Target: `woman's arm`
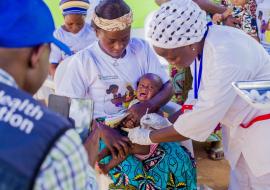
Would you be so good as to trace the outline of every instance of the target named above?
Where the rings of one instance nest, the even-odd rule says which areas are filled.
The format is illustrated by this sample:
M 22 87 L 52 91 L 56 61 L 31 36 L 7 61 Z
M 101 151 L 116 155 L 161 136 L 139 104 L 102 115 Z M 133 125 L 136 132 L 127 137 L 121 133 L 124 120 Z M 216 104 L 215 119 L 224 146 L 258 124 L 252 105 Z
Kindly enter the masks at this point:
M 170 116 L 169 116 L 168 120 L 172 123 L 174 123 L 182 113 L 183 113 L 181 109 L 180 110 L 176 112 Z
M 129 154 L 129 150 L 132 146 L 132 144 L 128 138 L 122 135 L 115 129 L 113 129 L 101 123 L 97 123 L 97 128 L 99 131 L 101 139 L 102 139 L 108 148 L 111 152 L 113 157 L 124 157 Z
M 94 168 L 96 162 L 98 158 L 99 146 L 100 132 L 96 127 L 90 134 L 86 140 L 84 144 L 84 146 L 88 155 L 89 164 Z
M 218 5 L 214 3 L 209 0 L 192 0 L 195 2 L 200 6 L 200 8 L 212 14 L 217 14 L 215 13 L 221 14 L 225 12 L 227 8 L 225 6 L 219 5 Z M 231 16 L 229 16 L 223 21 L 224 25 L 225 25 L 233 27 L 237 27 L 235 26 L 240 23 L 240 20 Z
M 153 143 L 169 142 L 182 141 L 189 139 L 181 135 L 175 130 L 173 126 L 171 126 L 159 130 L 155 130 L 151 131 L 149 137 Z
M 210 13 L 213 14 L 219 13 L 222 14 L 225 10 L 226 12 L 226 7 L 222 6 L 223 5 L 218 5 L 214 3 L 209 0 L 192 0 L 195 2 L 199 5 L 201 9 L 205 10 L 205 11 Z
M 132 148 L 132 144 L 128 138 L 122 135 L 116 130 L 109 127 L 101 123 L 96 122 L 94 121 L 92 128 L 93 131 L 91 132 L 84 145 L 89 155 L 89 160 L 90 164 L 93 164 L 97 159 L 97 151 L 99 144 L 99 139 L 101 138 L 104 142 L 114 158 L 120 157 L 124 158 L 125 156 L 129 154 L 129 149 Z
M 49 73 L 53 78 L 57 67 L 59 63 L 50 63 L 49 68 Z

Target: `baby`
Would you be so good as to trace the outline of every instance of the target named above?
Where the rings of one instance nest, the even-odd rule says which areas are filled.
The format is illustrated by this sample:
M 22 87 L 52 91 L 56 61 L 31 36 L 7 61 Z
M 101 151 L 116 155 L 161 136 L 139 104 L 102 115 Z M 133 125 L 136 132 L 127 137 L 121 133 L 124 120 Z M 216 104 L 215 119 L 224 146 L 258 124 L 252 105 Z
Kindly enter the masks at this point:
M 226 11 L 221 14 L 215 14 L 213 17 L 213 22 L 216 23 L 221 22 L 230 16 L 239 19 L 240 22 L 238 26 L 236 26 L 256 39 L 257 40 L 258 40 L 257 27 L 256 21 L 256 17 L 253 12 L 255 12 L 251 9 L 255 8 L 252 5 L 253 1 L 255 0 L 230 0 L 231 4 L 227 4 L 229 5 Z
M 135 104 L 149 100 L 153 97 L 159 92 L 162 87 L 162 81 L 160 77 L 151 73 L 149 73 L 142 76 L 139 80 L 137 89 L 136 94 L 137 99 L 136 99 L 131 102 L 129 107 Z M 167 119 L 156 113 L 152 113 L 150 114 L 146 113 L 141 119 L 140 123 L 140 127 L 146 128 L 154 130 L 169 126 L 171 123 Z M 144 160 L 150 157 L 154 152 L 158 145 L 159 144 L 155 144 L 148 146 L 134 144 L 129 150 L 129 154 L 134 154 L 139 160 Z M 122 158 L 112 158 L 108 164 L 99 164 L 99 168 L 101 172 L 106 174 L 113 168 L 119 164 L 127 158 Z M 104 148 L 99 155 L 99 160 L 100 160 L 111 154 L 109 150 Z M 126 123 L 123 127 L 127 127 L 132 124 Z M 125 131 L 127 128 L 121 128 Z

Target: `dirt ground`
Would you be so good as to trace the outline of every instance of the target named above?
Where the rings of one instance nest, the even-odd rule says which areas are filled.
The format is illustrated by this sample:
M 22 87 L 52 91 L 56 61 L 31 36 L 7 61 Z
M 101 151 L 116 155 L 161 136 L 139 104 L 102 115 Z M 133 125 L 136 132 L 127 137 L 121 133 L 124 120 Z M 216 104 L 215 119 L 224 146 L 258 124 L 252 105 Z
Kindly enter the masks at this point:
M 227 161 L 225 160 L 217 161 L 209 160 L 205 151 L 205 144 L 203 143 L 193 142 L 194 150 L 195 152 L 195 156 L 197 160 L 198 173 L 197 176 L 198 180 L 198 184 L 202 184 L 206 185 L 214 190 L 226 190 L 228 189 L 229 179 L 229 170 L 230 168 Z

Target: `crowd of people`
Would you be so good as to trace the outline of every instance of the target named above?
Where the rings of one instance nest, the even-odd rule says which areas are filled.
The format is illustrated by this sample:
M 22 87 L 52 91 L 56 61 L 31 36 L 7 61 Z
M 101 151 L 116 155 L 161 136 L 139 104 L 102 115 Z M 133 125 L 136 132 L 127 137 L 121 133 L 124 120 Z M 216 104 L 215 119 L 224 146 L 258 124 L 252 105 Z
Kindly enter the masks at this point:
M 49 7 L 42 0 L 30 1 L 9 0 L 0 2 L 1 15 L 0 20 L 3 25 L 0 30 L 0 190 L 34 189 L 39 190 L 89 190 L 100 189 L 95 175 L 102 174 L 107 175 L 112 182 L 107 189 L 180 189 L 193 190 L 197 189 L 197 172 L 192 147 L 179 143 L 190 139 L 203 142 L 222 129 L 223 146 L 219 138 L 211 147 L 210 155 L 211 159 L 223 159 L 223 150 L 231 168 L 229 190 L 270 190 L 270 150 L 268 146 L 269 119 L 257 119 L 269 114 L 268 110 L 259 110 L 252 107 L 235 93 L 231 83 L 237 81 L 270 80 L 270 56 L 260 43 L 256 21 L 256 10 L 257 2 L 253 0 L 237 0 L 214 2 L 207 0 L 155 0 L 160 8 L 151 15 L 146 23 L 146 39 L 131 38 L 133 11 L 124 0 L 102 0 L 93 8 L 89 17 L 89 8 L 93 2 L 86 0 L 61 0 L 59 6 L 64 18 L 64 24 L 56 30 Z M 84 137 L 76 131 L 72 121 L 53 112 L 32 97 L 42 85 L 48 74 L 55 79 L 55 95 L 78 99 L 91 99 L 94 103 L 92 124 L 83 131 Z M 172 113 L 164 109 L 172 100 L 179 104 L 179 109 Z M 170 65 L 169 76 L 158 58 L 163 57 Z M 122 117 L 114 127 L 105 122 L 109 119 Z M 248 123 L 254 124 L 246 127 Z

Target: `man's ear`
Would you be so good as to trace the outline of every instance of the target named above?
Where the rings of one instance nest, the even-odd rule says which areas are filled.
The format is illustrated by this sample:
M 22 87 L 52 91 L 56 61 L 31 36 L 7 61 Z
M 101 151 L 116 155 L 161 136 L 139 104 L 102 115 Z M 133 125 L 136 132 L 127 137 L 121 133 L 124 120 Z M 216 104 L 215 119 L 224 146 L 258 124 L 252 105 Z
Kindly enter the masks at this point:
M 36 68 L 38 66 L 39 60 L 40 60 L 43 53 L 46 49 L 46 44 L 42 44 L 42 45 L 35 46 L 32 50 L 31 52 L 29 66 L 31 68 Z

